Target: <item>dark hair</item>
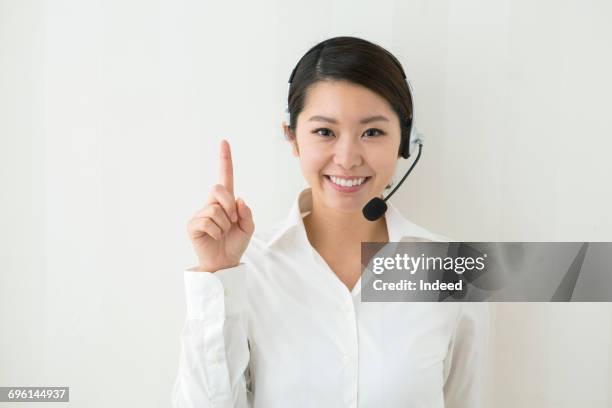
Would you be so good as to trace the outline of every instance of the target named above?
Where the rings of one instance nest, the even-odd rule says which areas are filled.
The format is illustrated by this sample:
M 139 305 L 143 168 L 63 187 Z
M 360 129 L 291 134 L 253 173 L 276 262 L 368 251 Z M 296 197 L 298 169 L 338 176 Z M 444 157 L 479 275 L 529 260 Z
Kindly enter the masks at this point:
M 295 67 L 289 80 L 290 84 L 288 95 L 288 108 L 290 115 L 289 128 L 295 132 L 298 116 L 304 108 L 307 92 L 310 86 L 319 81 L 326 81 L 343 80 L 363 86 L 375 92 L 387 100 L 399 118 L 401 131 L 401 143 L 399 151 L 402 152 L 403 144 L 408 142 L 413 112 L 411 93 L 401 64 L 392 54 L 382 47 L 361 38 L 343 36 L 327 39 L 314 46 L 304 54 Z

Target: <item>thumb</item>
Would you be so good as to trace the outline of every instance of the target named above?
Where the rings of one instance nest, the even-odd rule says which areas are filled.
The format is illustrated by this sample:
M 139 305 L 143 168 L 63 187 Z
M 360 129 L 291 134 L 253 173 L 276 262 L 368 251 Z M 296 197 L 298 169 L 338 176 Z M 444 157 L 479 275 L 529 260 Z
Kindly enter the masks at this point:
M 238 210 L 238 225 L 241 230 L 247 234 L 250 235 L 254 232 L 254 224 L 251 211 L 242 198 L 237 198 L 236 202 Z

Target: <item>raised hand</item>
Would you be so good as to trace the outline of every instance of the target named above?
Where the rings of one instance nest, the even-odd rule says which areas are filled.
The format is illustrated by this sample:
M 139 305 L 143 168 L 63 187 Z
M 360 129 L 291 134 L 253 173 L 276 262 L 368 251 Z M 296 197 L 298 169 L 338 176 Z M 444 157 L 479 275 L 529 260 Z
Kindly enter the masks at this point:
M 248 245 L 254 230 L 254 224 L 251 210 L 242 199 L 235 199 L 233 185 L 233 166 L 230 145 L 224 138 L 220 145 L 220 174 L 219 183 L 213 186 L 206 203 L 189 221 L 187 227 L 188 233 L 199 261 L 199 271 L 213 272 L 238 265 L 242 256 Z

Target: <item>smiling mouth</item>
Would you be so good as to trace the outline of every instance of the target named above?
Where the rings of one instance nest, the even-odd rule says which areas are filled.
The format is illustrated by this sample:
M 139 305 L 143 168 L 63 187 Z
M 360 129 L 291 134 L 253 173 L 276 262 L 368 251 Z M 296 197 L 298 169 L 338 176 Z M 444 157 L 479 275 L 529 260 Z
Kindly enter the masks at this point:
M 334 175 L 324 175 L 325 178 L 330 184 L 333 187 L 337 190 L 343 192 L 352 192 L 360 190 L 371 178 L 371 176 L 357 177 L 346 178 L 333 176 Z

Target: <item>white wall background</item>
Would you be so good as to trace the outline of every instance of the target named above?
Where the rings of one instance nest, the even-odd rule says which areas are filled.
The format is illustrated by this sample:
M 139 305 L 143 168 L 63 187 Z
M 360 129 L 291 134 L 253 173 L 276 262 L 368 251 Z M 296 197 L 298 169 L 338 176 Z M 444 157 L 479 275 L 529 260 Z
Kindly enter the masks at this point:
M 610 105 L 612 61 L 610 50 L 612 3 L 605 1 L 480 0 L 406 1 L 212 2 L 177 0 L 46 0 L 0 0 L 0 385 L 70 385 L 72 407 L 167 407 L 178 360 L 179 336 L 184 316 L 181 270 L 195 262 L 185 232 L 185 221 L 202 203 L 217 177 L 217 151 L 219 138 L 229 138 L 234 150 L 236 192 L 252 206 L 258 227 L 284 217 L 304 181 L 280 131 L 288 75 L 300 56 L 316 42 L 335 35 L 358 35 L 385 46 L 400 58 L 416 91 L 419 129 L 429 136 L 423 159 L 394 201 L 408 217 L 437 232 L 462 240 L 524 240 L 610 241 L 612 236 L 611 139 Z M 507 304 L 492 304 L 494 321 L 488 405 L 498 407 L 612 407 L 612 308 L 610 304 Z

